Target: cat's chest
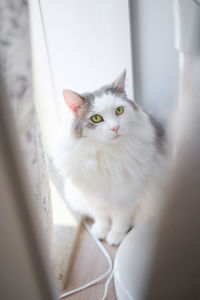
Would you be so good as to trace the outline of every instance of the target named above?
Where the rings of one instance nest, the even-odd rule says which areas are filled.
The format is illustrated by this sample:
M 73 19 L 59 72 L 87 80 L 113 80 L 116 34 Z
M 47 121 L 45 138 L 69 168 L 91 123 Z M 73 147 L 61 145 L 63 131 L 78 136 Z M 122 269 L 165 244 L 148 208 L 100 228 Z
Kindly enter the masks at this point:
M 133 171 L 135 167 L 134 164 L 134 159 L 127 153 L 116 151 L 108 151 L 104 150 L 93 153 L 82 152 L 78 157 L 78 161 L 76 161 L 76 165 L 73 169 L 73 174 L 74 180 L 77 180 L 81 185 L 93 186 L 111 187 L 117 184 L 121 186 L 133 180 L 134 173 Z
M 70 177 L 72 181 L 85 196 L 88 197 L 103 199 L 115 199 L 115 201 L 127 200 L 134 196 L 134 195 L 141 186 L 142 174 L 142 167 L 138 160 L 134 155 L 134 151 L 129 151 L 130 147 L 127 149 L 116 149 L 116 147 L 113 149 L 98 151 L 86 151 L 82 148 L 80 152 L 73 152 L 73 156 L 70 161 L 71 167 Z

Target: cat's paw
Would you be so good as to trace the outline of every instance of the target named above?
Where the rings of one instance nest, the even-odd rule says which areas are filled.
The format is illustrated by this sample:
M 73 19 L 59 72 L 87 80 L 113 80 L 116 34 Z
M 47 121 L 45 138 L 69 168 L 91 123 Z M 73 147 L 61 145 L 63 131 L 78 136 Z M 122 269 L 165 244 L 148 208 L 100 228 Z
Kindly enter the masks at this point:
M 125 234 L 123 233 L 110 231 L 107 236 L 106 239 L 107 243 L 111 245 L 119 245 L 125 236 Z
M 94 223 L 92 226 L 91 230 L 93 235 L 98 239 L 105 239 L 106 236 L 109 229 L 108 225 L 106 224 Z

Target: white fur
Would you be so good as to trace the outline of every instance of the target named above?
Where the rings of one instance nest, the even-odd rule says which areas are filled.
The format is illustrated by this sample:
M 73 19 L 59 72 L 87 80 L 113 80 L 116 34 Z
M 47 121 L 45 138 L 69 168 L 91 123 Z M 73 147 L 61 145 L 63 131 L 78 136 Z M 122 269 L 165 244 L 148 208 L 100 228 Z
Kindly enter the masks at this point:
M 95 100 L 92 112 L 88 113 L 88 119 L 93 115 L 98 113 L 103 117 L 104 122 L 99 123 L 95 129 L 85 128 L 83 132 L 84 137 L 76 138 L 72 136 L 70 127 L 73 121 L 73 116 L 71 121 L 65 123 L 65 135 L 62 134 L 57 143 L 57 149 L 54 155 L 54 163 L 65 180 L 65 184 L 66 198 L 71 207 L 82 214 L 86 214 L 94 218 L 95 222 L 92 229 L 95 235 L 101 239 L 105 239 L 111 244 L 116 244 L 120 243 L 127 231 L 133 223 L 133 217 L 139 205 L 149 202 L 148 211 L 142 214 L 145 221 L 149 215 L 155 214 L 155 208 L 152 199 L 155 200 L 163 168 L 164 158 L 159 152 L 154 144 L 155 134 L 154 129 L 147 115 L 140 109 L 135 111 L 131 104 L 124 100 L 119 96 L 108 95 L 104 94 L 101 98 L 95 98 Z M 118 106 L 124 106 L 124 112 L 121 116 L 116 116 L 115 111 Z M 111 130 L 116 125 L 120 125 L 119 132 L 120 137 L 115 137 L 116 133 Z M 135 220 L 140 218 L 136 217 Z

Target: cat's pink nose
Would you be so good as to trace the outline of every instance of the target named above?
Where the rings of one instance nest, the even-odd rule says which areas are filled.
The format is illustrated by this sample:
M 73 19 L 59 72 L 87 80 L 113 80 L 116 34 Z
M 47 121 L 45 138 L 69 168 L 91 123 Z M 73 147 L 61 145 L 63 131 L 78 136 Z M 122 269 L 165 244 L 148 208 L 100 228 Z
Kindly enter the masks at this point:
M 116 126 L 110 129 L 113 131 L 116 133 L 117 133 L 120 127 L 118 124 L 117 126 Z

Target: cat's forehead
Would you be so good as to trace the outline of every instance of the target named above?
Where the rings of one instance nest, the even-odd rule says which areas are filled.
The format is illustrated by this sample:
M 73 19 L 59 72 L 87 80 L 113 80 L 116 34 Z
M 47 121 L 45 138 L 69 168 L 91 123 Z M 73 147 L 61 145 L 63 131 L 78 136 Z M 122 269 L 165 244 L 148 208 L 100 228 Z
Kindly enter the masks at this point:
M 125 101 L 119 95 L 115 95 L 111 93 L 108 94 L 104 93 L 104 94 L 96 96 L 94 99 L 93 104 L 93 109 L 96 110 L 100 111 L 105 110 L 109 110 L 111 108 L 124 104 Z

